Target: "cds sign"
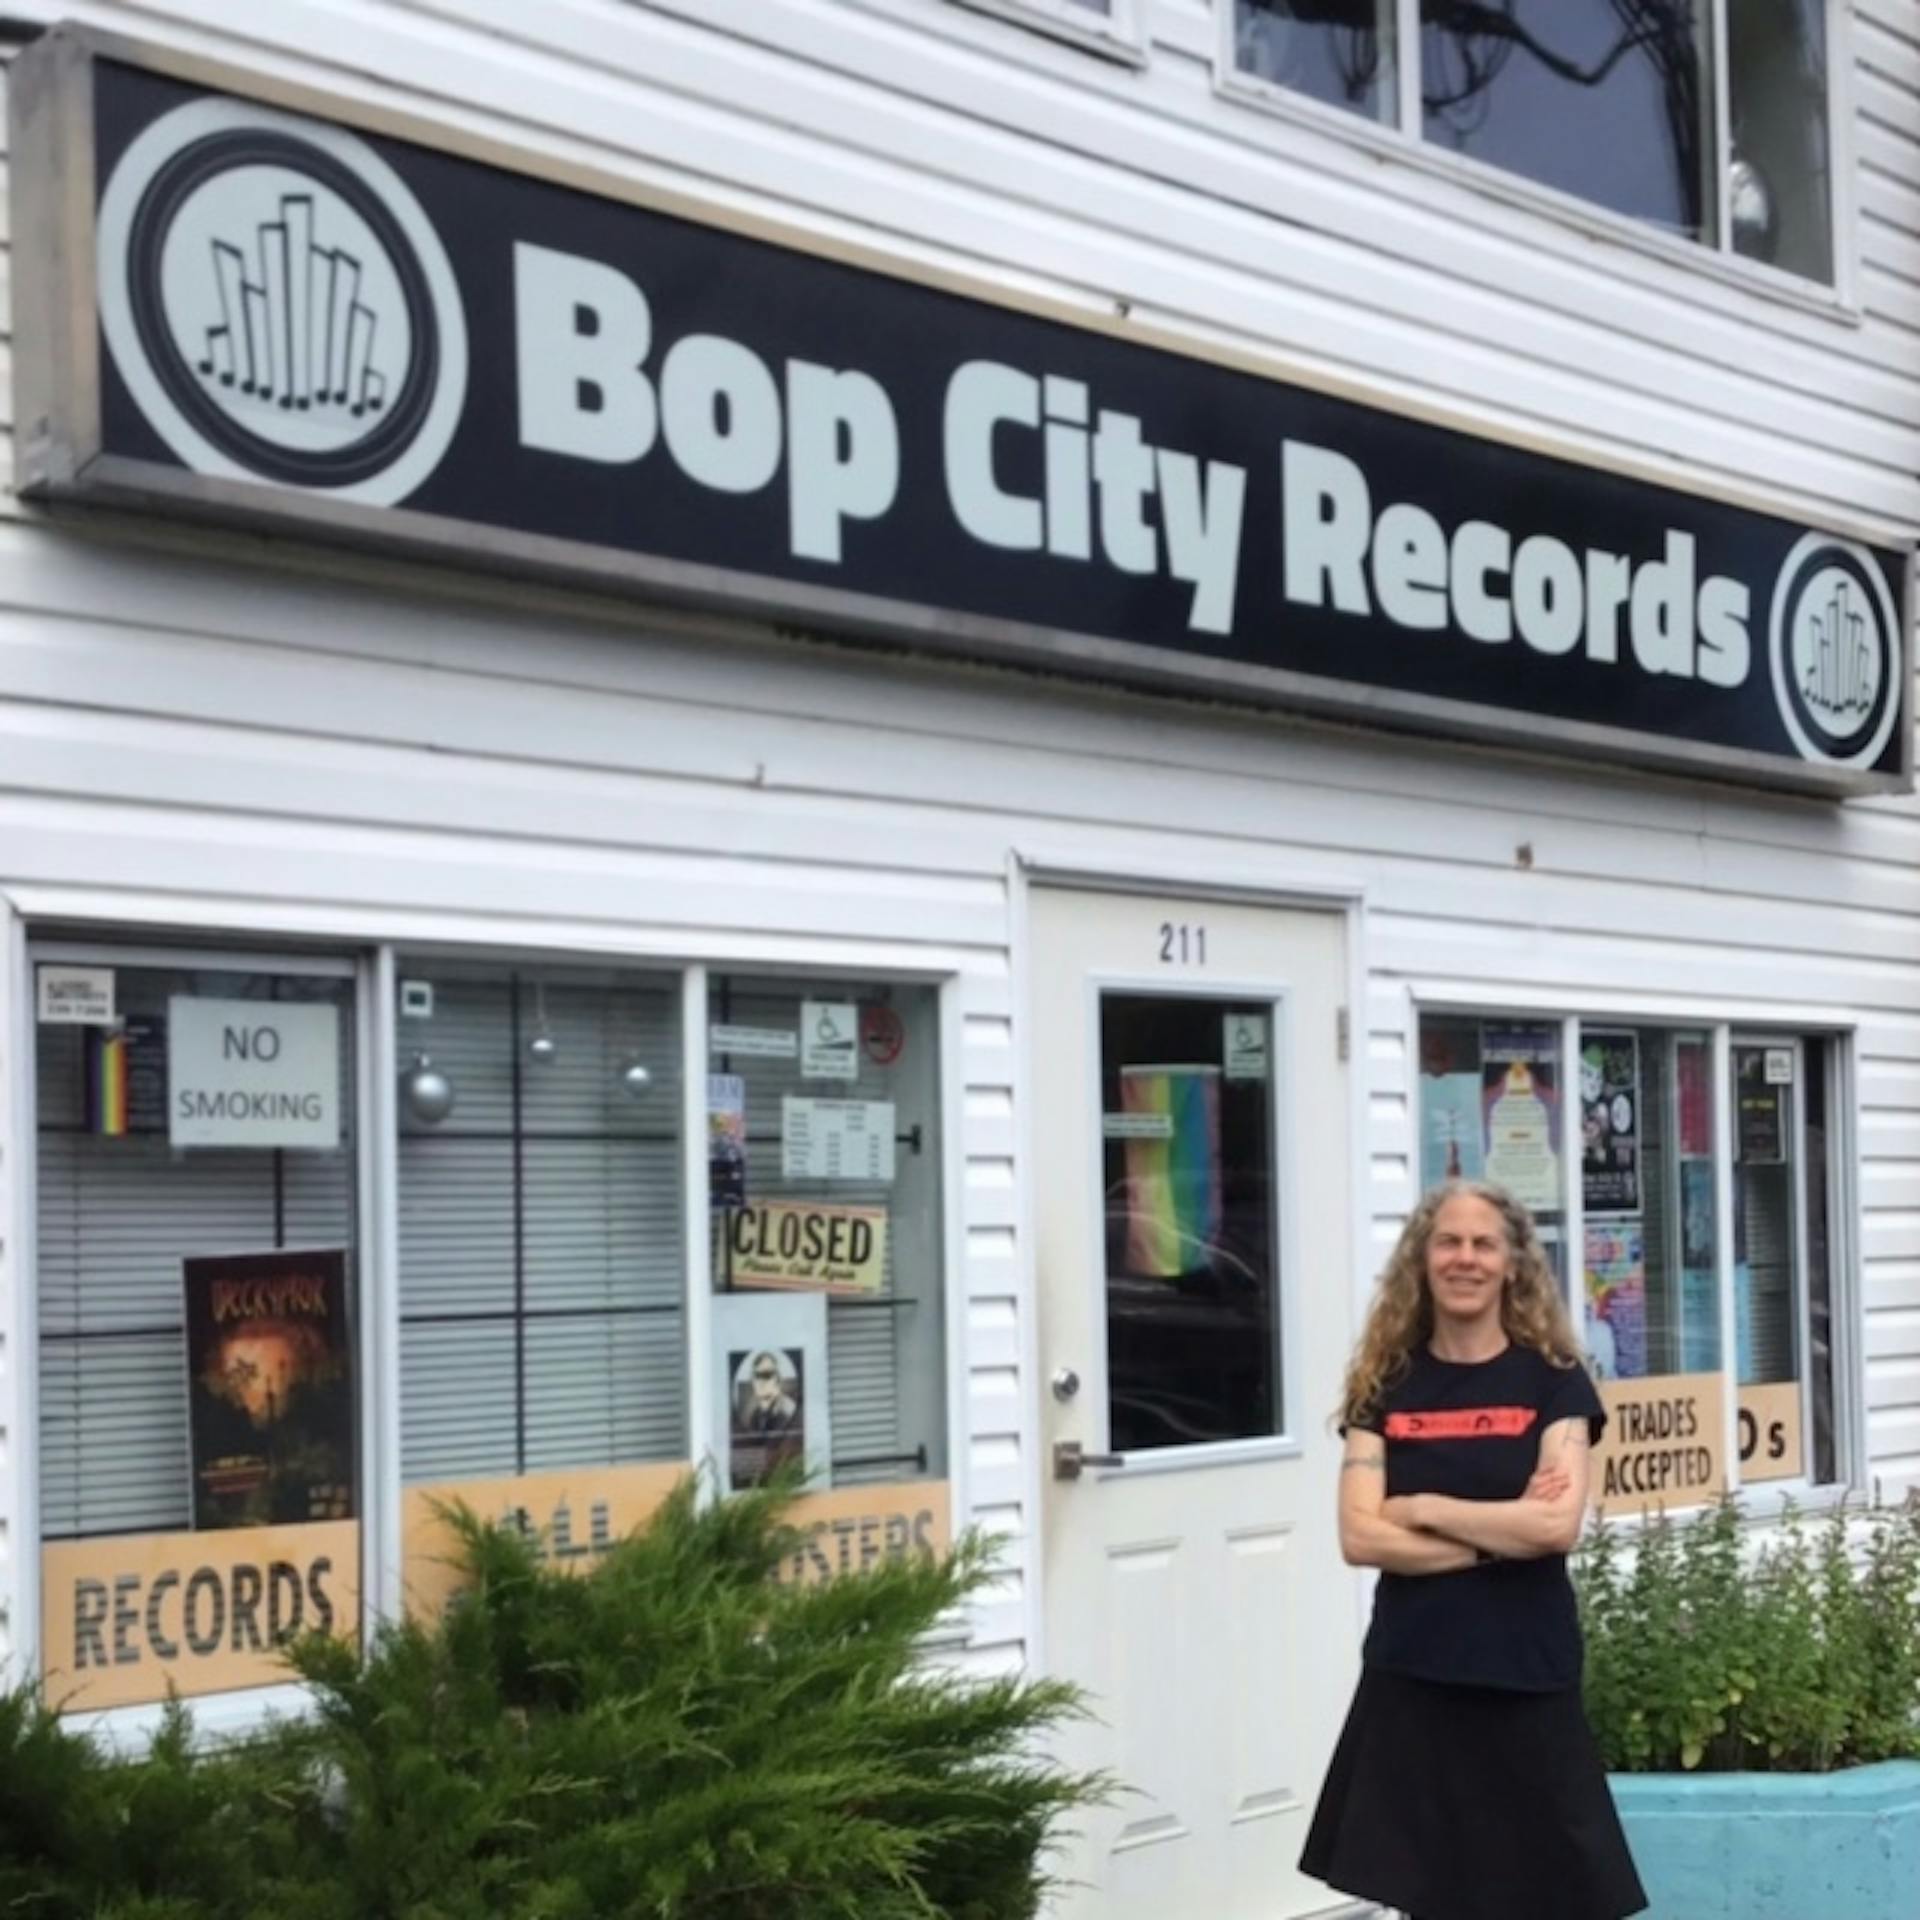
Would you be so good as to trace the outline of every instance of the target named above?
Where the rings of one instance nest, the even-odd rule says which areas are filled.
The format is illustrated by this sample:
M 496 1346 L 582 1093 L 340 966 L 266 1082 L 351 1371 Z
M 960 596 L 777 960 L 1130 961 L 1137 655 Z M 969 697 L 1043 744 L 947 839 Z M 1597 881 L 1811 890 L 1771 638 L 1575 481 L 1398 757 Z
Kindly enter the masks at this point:
M 48 270 L 20 289 L 21 466 L 30 492 L 284 528 L 477 566 L 628 586 L 652 596 L 1059 672 L 1774 785 L 1840 792 L 1909 786 L 1907 553 L 1361 405 L 1106 324 L 1062 321 L 908 278 L 905 266 L 827 256 L 634 204 L 340 123 L 353 108 L 205 66 L 62 28 L 16 62 L 18 231 Z

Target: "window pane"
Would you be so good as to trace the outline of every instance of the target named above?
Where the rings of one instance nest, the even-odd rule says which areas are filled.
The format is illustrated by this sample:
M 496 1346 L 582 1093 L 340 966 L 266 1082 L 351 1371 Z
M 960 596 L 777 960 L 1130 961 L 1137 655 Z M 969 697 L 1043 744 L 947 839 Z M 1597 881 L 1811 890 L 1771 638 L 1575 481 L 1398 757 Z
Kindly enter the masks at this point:
M 1233 0 L 1235 31 L 1234 61 L 1240 73 L 1376 119 L 1391 119 L 1394 113 L 1393 0 Z
M 1566 1271 L 1559 1023 L 1430 1015 L 1420 1023 L 1421 1181 L 1425 1189 L 1451 1178 L 1489 1181 L 1507 1188 L 1533 1215 L 1545 1252 L 1564 1286 Z
M 38 1289 L 41 1359 L 41 1492 L 45 1538 L 351 1517 L 355 1490 L 318 1496 L 317 1487 L 356 1481 L 352 1323 L 355 1233 L 352 990 L 347 981 L 195 969 L 114 968 L 116 1026 L 37 1025 L 38 1173 Z M 244 1113 L 213 1120 L 209 1144 L 174 1146 L 169 1102 L 196 1086 L 218 1106 L 226 1074 L 237 1091 L 245 1068 L 217 1048 L 220 1029 L 184 1041 L 179 1030 L 197 1002 L 236 1009 L 235 1034 L 278 1019 L 295 1049 L 315 1034 L 336 1063 L 336 1143 L 297 1148 L 270 1144 L 280 1121 Z M 339 1259 L 341 1299 L 328 1298 L 319 1337 L 284 1314 L 240 1312 L 240 1303 L 269 1304 L 265 1285 L 226 1293 L 229 1312 L 211 1301 L 222 1275 L 266 1282 L 270 1272 L 213 1268 L 221 1257 L 274 1255 Z M 239 1385 L 243 1373 L 276 1389 L 266 1410 Z M 190 1333 L 190 1295 L 207 1299 L 197 1336 Z M 279 1454 L 252 1439 L 278 1431 Z
M 1720 1365 L 1719 1306 L 1711 1085 L 1711 1040 L 1704 1034 L 1582 1025 L 1580 1082 L 1582 1128 L 1585 1303 L 1583 1338 L 1593 1368 L 1601 1378 L 1629 1380 L 1714 1372 Z
M 1833 278 L 1824 0 L 1737 0 L 1728 10 L 1732 158 L 1729 184 L 1732 242 L 1737 251 L 1823 282 Z
M 686 1459 L 679 1000 L 676 980 L 611 970 L 506 968 L 403 960 L 401 976 L 433 985 L 432 1017 L 398 1022 L 403 1066 L 399 1148 L 402 1478 L 411 1483 L 507 1478 L 554 1468 Z M 421 1075 L 441 1075 L 449 1109 L 420 1098 Z
M 716 1403 L 723 1430 L 701 1438 L 732 1486 L 755 1484 L 789 1458 L 804 1461 L 819 1489 L 944 1478 L 947 1471 L 937 993 L 930 987 L 869 980 L 774 980 L 716 973 L 709 987 L 709 1143 Z
M 1824 1046 L 1771 1041 L 1735 1044 L 1733 1057 L 1736 1128 L 1734 1176 L 1735 1294 L 1742 1477 L 1747 1482 L 1834 1474 L 1830 1279 L 1826 1231 Z
M 1431 141 L 1672 231 L 1704 239 L 1708 234 L 1706 183 L 1710 97 L 1702 0 L 1511 0 L 1499 7 L 1473 0 L 1422 0 L 1421 80 L 1425 134 Z
M 1273 1434 L 1282 1424 L 1271 1064 L 1271 1008 L 1265 1004 L 1111 993 L 1101 999 L 1101 1038 L 1110 1444 L 1121 1450 L 1160 1448 Z

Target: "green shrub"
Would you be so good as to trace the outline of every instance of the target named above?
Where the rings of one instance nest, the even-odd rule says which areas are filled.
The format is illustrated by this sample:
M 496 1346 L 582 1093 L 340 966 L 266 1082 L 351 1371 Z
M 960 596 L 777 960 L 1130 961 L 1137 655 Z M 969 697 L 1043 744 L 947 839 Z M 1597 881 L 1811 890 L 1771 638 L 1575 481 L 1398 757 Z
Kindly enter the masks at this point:
M 1920 1753 L 1920 1506 L 1911 1500 L 1900 1509 L 1865 1512 L 1840 1507 L 1814 1525 L 1792 1512 L 1751 1552 L 1744 1551 L 1739 1511 L 1729 1500 L 1679 1522 L 1658 1513 L 1632 1537 L 1596 1522 L 1573 1562 L 1587 1646 L 1586 1707 L 1608 1768 L 1629 1772 L 1691 1770 L 1822 1771 Z
M 1038 1746 L 1077 1703 L 1058 1683 L 945 1677 L 921 1657 L 923 1639 L 991 1575 L 983 1548 L 969 1540 L 947 1562 L 894 1565 L 819 1588 L 780 1586 L 771 1577 L 796 1544 L 775 1491 L 702 1506 L 687 1483 L 648 1527 L 580 1578 L 548 1570 L 527 1541 L 457 1516 L 474 1587 L 436 1627 L 408 1623 L 382 1632 L 363 1661 L 338 1643 L 312 1639 L 291 1656 L 317 1696 L 316 1715 L 226 1751 L 197 1751 L 182 1714 L 142 1760 L 109 1760 L 19 1693 L 0 1703 L 0 1915 L 45 1920 L 600 1920 L 1023 1920 L 1038 1910 L 1059 1822 L 1105 1792 L 1101 1781 L 1060 1771 Z

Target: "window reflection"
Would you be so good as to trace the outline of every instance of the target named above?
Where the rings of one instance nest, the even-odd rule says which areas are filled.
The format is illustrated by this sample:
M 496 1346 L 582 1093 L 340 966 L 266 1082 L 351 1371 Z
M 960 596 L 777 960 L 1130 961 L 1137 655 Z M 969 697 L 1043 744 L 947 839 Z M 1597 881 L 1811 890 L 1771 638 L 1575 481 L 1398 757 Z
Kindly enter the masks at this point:
M 1705 74 L 1700 0 L 1422 0 L 1421 84 L 1427 138 L 1631 216 L 1698 238 L 1707 233 Z
M 1393 0 L 1234 0 L 1236 70 L 1303 95 L 1374 117 L 1392 117 Z
M 1259 1003 L 1116 994 L 1102 1000 L 1102 1086 L 1110 1440 L 1124 1451 L 1270 1435 L 1281 1427 L 1272 1124 L 1272 1009 Z

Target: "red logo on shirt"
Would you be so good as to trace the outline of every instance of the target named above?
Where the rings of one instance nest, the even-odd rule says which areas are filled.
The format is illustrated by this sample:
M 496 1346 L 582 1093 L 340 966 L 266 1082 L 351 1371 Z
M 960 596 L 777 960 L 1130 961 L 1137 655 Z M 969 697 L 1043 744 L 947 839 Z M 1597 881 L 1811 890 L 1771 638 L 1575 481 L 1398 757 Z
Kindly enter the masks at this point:
M 1385 1434 L 1388 1439 L 1423 1441 L 1523 1437 L 1539 1418 L 1536 1408 L 1509 1406 L 1392 1413 L 1385 1421 Z

